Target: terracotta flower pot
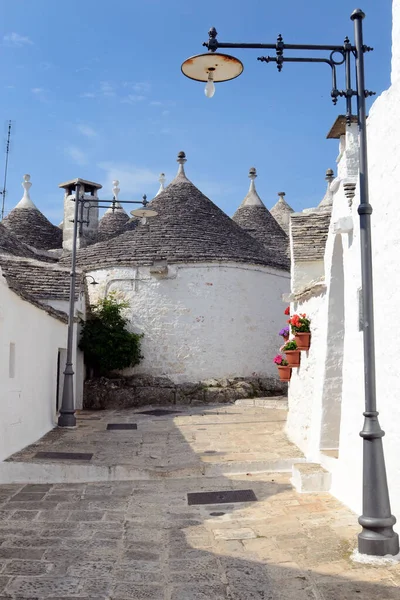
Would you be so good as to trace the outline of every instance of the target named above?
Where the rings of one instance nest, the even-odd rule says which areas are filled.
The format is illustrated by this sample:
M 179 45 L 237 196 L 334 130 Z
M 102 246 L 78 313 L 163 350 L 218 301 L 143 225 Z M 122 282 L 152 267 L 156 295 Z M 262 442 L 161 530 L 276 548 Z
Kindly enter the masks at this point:
M 303 351 L 305 350 L 309 350 L 310 346 L 310 340 L 311 334 L 308 332 L 299 332 L 295 334 L 295 340 L 297 344 L 298 349 Z
M 299 367 L 300 365 L 300 350 L 287 350 L 289 351 L 285 351 L 286 356 L 286 360 L 288 361 L 290 367 Z
M 278 370 L 280 379 L 282 381 L 290 381 L 292 371 L 291 367 L 287 366 L 278 366 Z

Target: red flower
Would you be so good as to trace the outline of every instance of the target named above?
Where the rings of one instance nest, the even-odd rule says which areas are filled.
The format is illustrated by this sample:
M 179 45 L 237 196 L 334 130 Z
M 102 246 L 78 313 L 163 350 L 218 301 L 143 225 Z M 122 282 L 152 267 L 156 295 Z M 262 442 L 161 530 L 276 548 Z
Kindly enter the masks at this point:
M 289 306 L 285 309 L 284 314 L 286 315 L 290 315 L 290 306 Z

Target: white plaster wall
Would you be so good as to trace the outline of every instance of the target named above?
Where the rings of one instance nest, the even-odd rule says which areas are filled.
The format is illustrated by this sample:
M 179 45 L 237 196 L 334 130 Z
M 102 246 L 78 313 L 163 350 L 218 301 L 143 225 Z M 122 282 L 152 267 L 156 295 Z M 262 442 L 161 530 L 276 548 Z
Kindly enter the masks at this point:
M 377 398 L 381 424 L 387 435 L 383 438 L 389 487 L 393 513 L 400 520 L 400 440 L 398 434 L 400 426 L 400 384 L 396 359 L 389 341 L 396 339 L 392 332 L 396 331 L 398 307 L 397 291 L 400 287 L 400 264 L 398 260 L 400 241 L 399 229 L 396 225 L 398 218 L 400 171 L 400 36 L 400 2 L 394 2 L 394 30 L 392 86 L 377 99 L 370 110 L 367 129 L 368 133 L 370 198 L 373 207 L 372 222 L 377 384 Z M 361 286 L 359 219 L 357 212 L 359 198 L 357 193 L 350 212 L 342 185 L 334 198 L 332 220 L 352 214 L 354 226 L 353 232 L 342 235 L 345 289 L 345 331 L 343 361 L 343 385 L 339 450 L 339 459 L 331 461 L 332 475 L 332 493 L 359 514 L 362 507 L 362 441 L 358 434 L 363 425 L 364 395 L 362 334 L 359 330 L 359 307 L 357 291 Z M 334 235 L 328 235 L 325 262 L 325 275 L 327 282 L 331 274 L 330 262 L 333 253 Z M 311 378 L 302 392 L 303 396 L 313 388 Z M 307 457 L 315 459 L 311 450 Z M 296 415 L 291 416 L 293 423 Z
M 134 330 L 145 334 L 142 343 L 144 361 L 131 372 L 170 377 L 174 382 L 195 381 L 213 377 L 261 376 L 276 375 L 276 368 L 272 361 L 279 343 L 277 333 L 282 326 L 282 294 L 289 291 L 289 274 L 261 267 L 251 267 L 233 263 L 224 264 L 168 265 L 169 272 L 166 278 L 151 275 L 148 268 L 118 268 L 93 271 L 93 275 L 100 285 L 89 291 L 91 304 L 111 290 L 121 291 L 130 304 L 130 319 Z
M 400 241 L 399 228 L 393 225 L 398 221 L 398 193 L 400 178 L 400 80 L 396 77 L 392 86 L 377 99 L 369 114 L 368 127 L 370 198 L 374 211 L 372 216 L 375 317 L 377 385 L 377 397 L 381 424 L 387 435 L 383 439 L 393 512 L 400 519 L 400 464 L 399 460 L 400 444 L 398 433 L 400 425 L 400 384 L 397 365 L 388 346 L 391 330 L 396 330 L 398 306 L 397 291 L 400 287 L 400 266 L 398 260 Z M 360 198 L 356 197 L 353 207 L 354 229 L 354 238 L 346 258 L 347 271 L 345 359 L 342 417 L 339 462 L 333 481 L 333 492 L 347 504 L 359 512 L 361 507 L 361 489 L 362 443 L 357 432 L 362 429 L 364 401 L 362 334 L 358 330 L 358 311 L 357 290 L 360 286 L 360 259 L 358 218 L 356 210 Z M 393 67 L 397 69 L 400 49 L 396 38 L 394 46 L 396 52 Z M 395 2 L 395 17 L 400 20 L 398 6 Z
M 291 271 L 291 289 L 293 293 L 297 293 L 305 287 L 312 281 L 316 281 L 324 277 L 324 263 L 323 259 L 318 261 L 296 261 Z M 292 266 L 293 264 L 293 257 L 292 259 Z
M 40 438 L 54 426 L 56 410 L 57 349 L 65 347 L 66 335 L 66 325 L 50 316 L 45 312 L 25 301 L 8 289 L 6 282 L 0 271 L 0 461 L 8 456 Z M 10 358 L 10 343 L 15 343 L 15 378 L 10 378 L 9 366 Z
M 326 351 L 326 292 L 322 291 L 303 302 L 296 302 L 291 305 L 291 314 L 298 313 L 306 313 L 311 320 L 311 343 L 309 352 L 301 352 L 301 363 L 299 368 L 293 369 L 288 395 L 289 409 L 286 430 L 288 436 L 291 441 L 298 445 L 308 458 L 312 458 L 319 449 L 320 426 L 322 409 L 321 400 L 323 385 L 324 366 Z
M 82 409 L 83 405 L 83 390 L 85 378 L 85 373 L 84 356 L 78 347 L 81 329 L 81 326 L 78 321 L 74 326 L 73 343 L 72 360 L 74 372 L 74 391 L 75 409 Z M 61 311 L 68 315 L 69 311 L 69 301 L 42 298 L 41 301 L 56 309 Z M 86 319 L 86 310 L 84 294 L 81 294 L 75 303 L 75 315 L 84 320 Z M 62 399 L 62 384 L 60 393 Z M 64 364 L 63 371 L 65 368 Z

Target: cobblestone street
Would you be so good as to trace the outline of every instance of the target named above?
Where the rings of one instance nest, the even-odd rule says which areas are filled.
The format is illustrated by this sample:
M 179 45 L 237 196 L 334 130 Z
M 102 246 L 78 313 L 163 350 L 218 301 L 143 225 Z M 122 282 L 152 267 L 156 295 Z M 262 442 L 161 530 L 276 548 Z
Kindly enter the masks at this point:
M 68 448 L 72 451 L 94 451 L 93 461 L 104 465 L 117 464 L 118 453 L 124 465 L 131 444 L 138 450 L 134 458 L 143 478 L 129 481 L 10 484 L 0 486 L 0 598 L 26 599 L 147 600 L 354 600 L 398 600 L 400 596 L 400 565 L 372 567 L 350 561 L 359 529 L 356 516 L 328 494 L 296 494 L 290 483 L 290 472 L 261 472 L 261 461 L 274 461 L 280 447 L 287 460 L 298 461 L 302 454 L 283 437 L 285 410 L 246 406 L 225 407 L 178 409 L 180 413 L 160 417 L 139 415 L 133 411 L 93 414 L 98 420 L 83 414 L 78 422 L 86 424 L 75 431 L 52 432 L 44 442 L 16 456 L 9 463 L 32 460 L 40 468 L 33 451 Z M 252 489 L 257 500 L 236 503 L 188 504 L 188 493 Z M 114 422 L 137 423 L 138 430 L 100 433 L 108 422 Z M 200 475 L 199 465 L 208 465 L 212 461 L 216 474 Z M 150 471 L 149 463 L 155 460 L 163 469 Z M 43 473 L 50 462 L 42 465 Z M 244 463 L 249 467 L 239 472 Z

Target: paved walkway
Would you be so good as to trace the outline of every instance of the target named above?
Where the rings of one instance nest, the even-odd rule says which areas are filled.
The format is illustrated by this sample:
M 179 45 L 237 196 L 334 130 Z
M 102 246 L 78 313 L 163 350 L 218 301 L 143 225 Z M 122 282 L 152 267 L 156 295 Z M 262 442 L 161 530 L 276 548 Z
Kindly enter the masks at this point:
M 372 567 L 354 564 L 349 559 L 359 529 L 356 517 L 328 494 L 298 494 L 290 487 L 290 473 L 258 473 L 245 470 L 241 473 L 209 476 L 171 472 L 145 480 L 95 483 L 17 484 L 0 486 L 0 598 L 26 599 L 145 600 L 335 600 L 400 600 L 400 566 Z M 192 465 L 217 455 L 220 465 L 227 456 L 237 465 L 261 451 L 274 457 L 279 444 L 298 453 L 285 439 L 282 430 L 285 412 L 243 407 L 219 407 L 200 411 L 188 410 L 179 416 L 146 417 L 130 411 L 97 415 L 102 420 L 86 420 L 80 432 L 54 432 L 41 447 L 60 449 L 68 438 L 70 443 L 85 432 L 86 441 L 98 461 L 116 459 L 116 443 L 124 461 L 135 436 L 141 436 L 141 464 L 146 470 L 148 461 L 159 460 L 161 466 Z M 252 490 L 258 500 L 238 503 L 188 504 L 188 492 Z M 138 424 L 138 431 L 98 433 L 107 422 L 116 422 L 116 418 Z M 150 458 L 156 443 L 159 453 L 157 458 Z M 100 439 L 91 437 L 96 431 Z

